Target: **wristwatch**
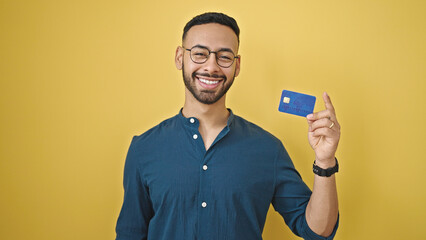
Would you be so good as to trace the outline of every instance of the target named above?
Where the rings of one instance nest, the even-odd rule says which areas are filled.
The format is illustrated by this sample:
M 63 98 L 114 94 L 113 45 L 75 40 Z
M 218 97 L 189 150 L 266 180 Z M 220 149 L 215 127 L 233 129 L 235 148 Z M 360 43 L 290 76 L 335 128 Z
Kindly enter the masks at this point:
M 338 162 L 336 157 L 335 159 L 336 161 L 336 165 L 333 167 L 325 169 L 321 168 L 320 167 L 316 165 L 315 160 L 313 166 L 313 170 L 314 174 L 319 175 L 317 176 L 322 176 L 329 177 L 333 175 L 334 173 L 338 172 L 339 168 Z

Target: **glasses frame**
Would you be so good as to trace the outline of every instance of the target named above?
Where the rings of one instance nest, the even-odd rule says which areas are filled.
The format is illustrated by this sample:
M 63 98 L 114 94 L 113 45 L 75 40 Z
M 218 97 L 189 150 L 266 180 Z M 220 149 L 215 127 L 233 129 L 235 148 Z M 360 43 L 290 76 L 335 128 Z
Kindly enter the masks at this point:
M 211 51 L 210 49 L 203 47 L 197 46 L 193 46 L 193 47 L 189 49 L 182 46 L 182 48 L 190 52 L 190 58 L 194 63 L 198 64 L 202 64 L 206 62 L 209 58 L 211 54 L 211 53 L 215 53 L 215 57 L 217 65 L 223 68 L 228 68 L 232 66 L 235 61 L 235 59 L 239 58 L 239 56 L 234 56 L 232 60 L 232 63 L 228 66 L 221 66 L 223 65 L 219 64 L 217 54 L 219 52 L 223 51 L 225 50 L 215 51 Z M 195 62 L 192 58 L 191 50 L 195 48 L 199 48 L 206 49 L 209 53 L 205 61 L 203 62 Z M 230 53 L 234 54 L 233 52 Z

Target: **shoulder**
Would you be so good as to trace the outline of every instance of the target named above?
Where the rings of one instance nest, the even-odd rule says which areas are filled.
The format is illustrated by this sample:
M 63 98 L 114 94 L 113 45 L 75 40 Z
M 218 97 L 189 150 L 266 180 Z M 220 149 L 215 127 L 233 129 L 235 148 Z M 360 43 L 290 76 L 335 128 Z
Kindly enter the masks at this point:
M 174 134 L 174 132 L 178 130 L 179 126 L 178 121 L 180 120 L 175 116 L 170 118 L 169 118 L 161 122 L 157 125 L 151 128 L 143 133 L 139 135 L 135 135 L 132 140 L 132 144 L 131 142 L 132 147 L 139 149 L 142 147 L 140 146 L 145 146 L 145 148 L 155 145 L 162 141 L 169 136 Z
M 251 139 L 264 142 L 264 143 L 273 145 L 274 146 L 282 146 L 282 143 L 280 139 L 279 139 L 271 133 L 267 131 L 261 127 L 247 120 L 242 117 L 235 115 L 234 116 L 234 121 L 233 126 L 240 135 L 244 135 L 242 137 Z

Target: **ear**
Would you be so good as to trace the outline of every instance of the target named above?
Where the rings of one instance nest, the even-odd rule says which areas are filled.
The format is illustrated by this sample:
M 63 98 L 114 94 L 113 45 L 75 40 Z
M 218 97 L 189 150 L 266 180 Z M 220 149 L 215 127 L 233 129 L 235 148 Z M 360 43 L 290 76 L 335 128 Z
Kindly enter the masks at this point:
M 236 63 L 235 76 L 236 77 L 238 76 L 240 71 L 241 57 L 242 56 L 238 55 L 238 58 L 234 59 L 236 60 L 235 65 Z
M 180 70 L 182 69 L 183 59 L 183 57 L 184 51 L 182 47 L 178 46 L 176 50 L 175 57 L 175 64 L 177 69 Z

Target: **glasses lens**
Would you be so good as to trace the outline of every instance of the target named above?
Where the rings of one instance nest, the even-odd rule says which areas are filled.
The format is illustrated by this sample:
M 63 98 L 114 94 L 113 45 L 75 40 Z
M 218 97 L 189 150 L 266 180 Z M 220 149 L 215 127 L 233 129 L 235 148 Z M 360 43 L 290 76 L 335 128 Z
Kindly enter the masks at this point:
M 217 62 L 220 66 L 224 67 L 228 67 L 231 66 L 234 60 L 234 56 L 232 52 L 226 51 L 220 51 L 218 52 L 217 53 Z
M 191 49 L 191 59 L 196 63 L 203 63 L 207 60 L 209 53 L 209 51 L 208 50 L 203 48 L 196 47 Z

